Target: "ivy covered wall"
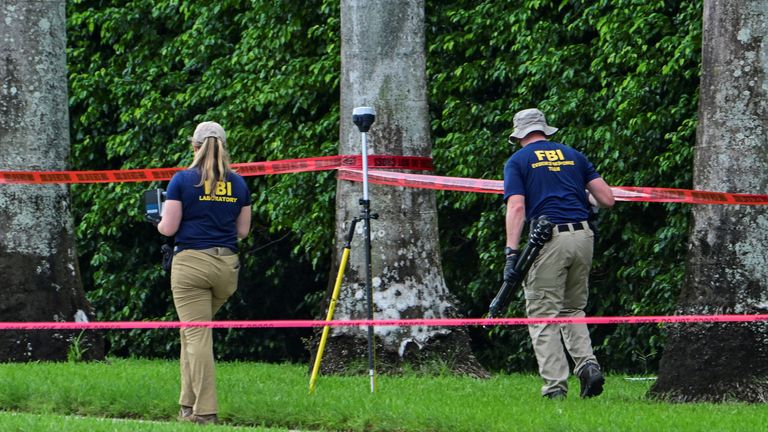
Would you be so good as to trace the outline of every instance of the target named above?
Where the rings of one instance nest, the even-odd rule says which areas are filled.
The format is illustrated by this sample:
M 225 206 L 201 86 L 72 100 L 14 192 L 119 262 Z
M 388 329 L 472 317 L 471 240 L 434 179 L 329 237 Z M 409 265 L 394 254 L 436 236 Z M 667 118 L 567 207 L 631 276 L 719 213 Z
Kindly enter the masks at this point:
M 514 149 L 507 142 L 515 111 L 536 105 L 546 112 L 550 123 L 561 128 L 555 138 L 584 152 L 611 185 L 691 188 L 701 46 L 701 1 L 518 1 L 427 0 L 426 17 L 429 89 L 436 174 L 500 180 L 502 164 Z M 181 2 L 172 0 L 98 1 L 67 1 L 70 116 L 72 124 L 72 170 L 186 166 L 191 161 L 190 136 L 197 121 L 213 119 L 226 126 L 233 162 L 246 162 L 338 154 L 340 47 L 339 2 L 330 0 Z M 336 270 L 330 268 L 334 219 L 335 173 L 322 172 L 247 178 L 254 198 L 254 228 L 243 246 L 244 263 L 239 291 L 220 313 L 219 319 L 280 319 L 321 317 L 323 292 Z M 168 280 L 159 267 L 159 249 L 164 239 L 142 218 L 141 192 L 164 184 L 128 183 L 72 186 L 80 263 L 86 290 L 101 320 L 175 320 Z M 680 204 L 619 203 L 612 211 L 600 213 L 589 315 L 647 315 L 672 313 L 682 280 L 689 208 Z M 437 198 L 446 282 L 468 317 L 481 317 L 500 283 L 503 260 L 503 205 L 500 196 L 440 191 Z M 610 369 L 649 371 L 656 367 L 665 338 L 662 326 L 594 326 L 593 336 L 600 362 Z M 219 330 L 215 350 L 221 358 L 272 361 L 307 361 L 302 342 L 309 330 Z M 533 370 L 535 364 L 525 328 L 508 327 L 490 332 L 471 328 L 476 354 L 490 370 Z M 112 355 L 176 357 L 178 345 L 175 331 L 108 332 Z M 509 313 L 524 317 L 523 301 L 518 295 Z

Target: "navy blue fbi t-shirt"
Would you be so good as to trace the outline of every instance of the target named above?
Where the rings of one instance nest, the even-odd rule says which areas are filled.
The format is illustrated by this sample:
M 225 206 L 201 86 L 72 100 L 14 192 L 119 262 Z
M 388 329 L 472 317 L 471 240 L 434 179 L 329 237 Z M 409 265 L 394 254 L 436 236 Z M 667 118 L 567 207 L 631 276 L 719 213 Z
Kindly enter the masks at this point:
M 175 236 L 177 250 L 190 249 L 205 249 L 213 247 L 227 247 L 237 252 L 237 237 L 236 220 L 243 207 L 251 205 L 250 193 L 242 177 L 235 173 L 231 172 L 226 176 L 226 182 L 207 182 L 207 184 L 196 187 L 200 182 L 201 174 L 196 168 L 177 172 L 169 182 L 166 199 L 182 201 L 182 219 L 178 230 Z M 216 192 L 215 196 L 210 195 L 211 187 L 215 188 Z
M 512 195 L 525 195 L 526 219 L 530 221 L 542 215 L 548 216 L 550 222 L 557 224 L 577 222 L 587 220 L 589 205 L 586 192 L 586 184 L 595 179 L 600 177 L 592 165 L 583 154 L 568 146 L 554 142 L 542 140 L 527 145 L 514 153 L 507 161 L 504 168 L 504 202 Z

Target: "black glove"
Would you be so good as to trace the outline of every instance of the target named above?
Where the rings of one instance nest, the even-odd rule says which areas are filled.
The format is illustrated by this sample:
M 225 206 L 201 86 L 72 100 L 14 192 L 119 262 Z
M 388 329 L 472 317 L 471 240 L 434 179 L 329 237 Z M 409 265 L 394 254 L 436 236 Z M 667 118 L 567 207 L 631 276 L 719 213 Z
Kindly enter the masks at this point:
M 506 248 L 505 251 L 506 258 L 503 276 L 503 280 L 507 282 L 516 281 L 519 277 L 515 270 L 518 261 L 519 255 L 518 251 L 510 248 Z

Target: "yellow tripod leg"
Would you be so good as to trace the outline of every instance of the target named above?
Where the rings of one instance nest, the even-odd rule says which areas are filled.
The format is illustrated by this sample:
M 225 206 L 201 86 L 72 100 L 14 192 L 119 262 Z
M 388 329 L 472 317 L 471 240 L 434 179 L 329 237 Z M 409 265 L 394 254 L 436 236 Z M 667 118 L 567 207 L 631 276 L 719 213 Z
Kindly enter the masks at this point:
M 335 308 L 337 302 L 345 268 L 349 257 L 350 251 L 350 247 L 345 247 L 343 251 L 341 262 L 339 270 L 330 302 L 326 318 L 326 323 L 332 320 Z M 313 394 L 324 350 L 326 344 L 330 328 L 329 325 L 324 326 L 316 357 L 314 363 L 309 385 L 309 392 Z

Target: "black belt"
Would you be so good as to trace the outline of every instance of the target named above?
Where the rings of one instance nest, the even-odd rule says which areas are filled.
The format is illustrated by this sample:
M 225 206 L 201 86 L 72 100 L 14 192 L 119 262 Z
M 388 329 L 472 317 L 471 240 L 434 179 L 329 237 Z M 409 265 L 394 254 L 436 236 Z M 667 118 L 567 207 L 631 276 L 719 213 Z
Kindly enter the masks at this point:
M 573 231 L 577 231 L 584 230 L 585 228 L 586 223 L 584 222 L 580 222 L 576 223 L 572 223 L 560 224 L 556 226 L 556 229 L 559 233 Z

